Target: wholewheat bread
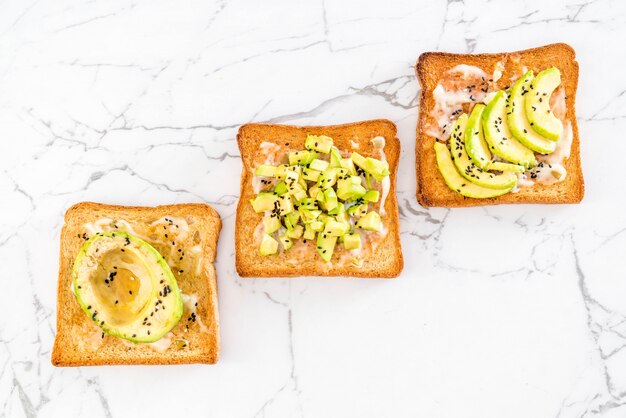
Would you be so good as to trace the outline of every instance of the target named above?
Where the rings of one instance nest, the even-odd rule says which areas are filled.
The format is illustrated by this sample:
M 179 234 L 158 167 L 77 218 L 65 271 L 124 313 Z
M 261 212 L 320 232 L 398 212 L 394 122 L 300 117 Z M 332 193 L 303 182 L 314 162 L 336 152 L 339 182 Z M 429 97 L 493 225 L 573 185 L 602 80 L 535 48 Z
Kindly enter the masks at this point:
M 312 126 L 304 127 L 270 124 L 248 124 L 241 127 L 238 132 L 237 139 L 243 163 L 241 180 L 240 199 L 238 204 L 235 237 L 237 273 L 243 277 L 333 276 L 344 276 L 378 278 L 389 278 L 398 276 L 403 267 L 403 260 L 399 232 L 398 204 L 395 191 L 396 176 L 400 152 L 400 143 L 396 136 L 397 132 L 396 126 L 388 120 L 371 120 L 361 122 L 332 126 Z M 268 256 L 260 256 L 258 242 L 255 242 L 255 231 L 261 222 L 263 215 L 254 212 L 249 200 L 255 197 L 253 185 L 254 172 L 262 149 L 262 144 L 276 144 L 277 154 L 285 156 L 290 152 L 305 149 L 304 143 L 308 134 L 315 135 L 325 135 L 333 138 L 334 144 L 340 151 L 347 152 L 355 151 L 365 156 L 379 158 L 378 152 L 370 142 L 379 135 L 385 138 L 384 152 L 390 168 L 390 189 L 381 214 L 387 233 L 373 255 L 364 258 L 362 267 L 337 262 L 346 252 L 341 245 L 337 246 L 331 263 L 324 263 L 317 253 L 315 243 L 310 241 L 305 244 L 304 251 L 296 253 L 291 250 Z M 378 203 L 372 208 L 379 211 Z
M 421 88 L 416 144 L 417 200 L 424 206 L 433 206 L 454 207 L 522 203 L 538 203 L 551 204 L 580 202 L 584 194 L 584 183 L 580 159 L 580 143 L 575 111 L 576 94 L 578 79 L 578 64 L 575 59 L 575 52 L 568 44 L 558 43 L 541 47 L 510 53 L 480 54 L 458 54 L 431 52 L 421 54 L 416 64 L 416 72 Z M 521 68 L 525 67 L 535 73 L 552 66 L 557 66 L 561 73 L 561 82 L 565 89 L 566 115 L 572 126 L 573 136 L 570 157 L 563 163 L 568 173 L 564 181 L 550 185 L 536 184 L 532 187 L 521 187 L 518 192 L 487 199 L 479 199 L 467 198 L 449 189 L 438 169 L 435 158 L 434 143 L 436 138 L 428 134 L 427 126 L 434 122 L 431 112 L 435 105 L 433 92 L 444 72 L 460 64 L 465 64 L 478 67 L 488 74 L 493 74 L 497 62 L 504 62 L 504 67 L 501 78 L 497 81 L 497 88 L 501 89 L 510 85 L 512 76 L 520 77 Z
M 216 271 L 214 265 L 221 221 L 216 211 L 206 204 L 183 204 L 152 207 L 132 207 L 83 202 L 75 205 L 67 210 L 61 234 L 60 261 L 58 285 L 57 332 L 52 353 L 52 364 L 56 366 L 106 365 L 121 364 L 163 364 L 216 363 L 219 353 L 219 331 Z M 157 241 L 156 232 L 143 237 L 162 254 L 168 254 L 167 260 L 184 295 L 197 297 L 196 320 L 190 320 L 186 307 L 182 318 L 169 335 L 154 344 L 134 344 L 122 339 L 102 334 L 100 328 L 84 313 L 76 299 L 71 288 L 73 263 L 85 239 L 94 233 L 93 226 L 99 220 L 117 230 L 124 230 L 130 233 L 143 227 L 161 229 L 162 219 L 183 219 L 188 227 L 184 235 L 175 232 L 180 239 L 173 248 L 166 248 L 167 244 Z M 165 223 L 163 229 L 176 226 Z M 186 257 L 180 263 L 178 255 Z M 176 257 L 169 257 L 170 250 Z M 182 271 L 183 264 L 187 270 Z

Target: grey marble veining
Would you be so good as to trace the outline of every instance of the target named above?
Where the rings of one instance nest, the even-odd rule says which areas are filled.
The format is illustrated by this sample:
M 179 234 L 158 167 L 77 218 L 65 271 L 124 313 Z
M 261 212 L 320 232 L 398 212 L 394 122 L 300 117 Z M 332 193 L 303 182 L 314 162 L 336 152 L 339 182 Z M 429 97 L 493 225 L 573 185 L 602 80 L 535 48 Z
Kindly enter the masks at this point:
M 626 148 L 622 133 L 626 127 L 626 51 L 619 42 L 626 36 L 626 3 L 621 1 L 501 1 L 478 0 L 362 2 L 309 1 L 125 2 L 10 0 L 0 5 L 0 259 L 4 265 L 0 301 L 0 417 L 102 416 L 107 417 L 143 416 L 282 417 L 358 416 L 614 418 L 626 416 L 626 212 L 618 158 Z M 55 326 L 59 233 L 65 208 L 81 200 L 147 205 L 180 202 L 209 202 L 224 219 L 217 260 L 223 351 L 218 366 L 53 368 L 49 361 Z M 421 51 L 482 52 L 515 50 L 561 41 L 576 48 L 580 69 L 577 107 L 587 195 L 581 205 L 484 207 L 463 209 L 423 209 L 415 200 L 414 147 L 419 87 L 412 68 Z M 239 125 L 250 121 L 301 124 L 331 124 L 385 117 L 396 122 L 403 147 L 398 178 L 402 241 L 406 264 L 401 278 L 391 281 L 341 279 L 245 280 L 235 275 L 233 234 L 241 165 L 235 137 Z

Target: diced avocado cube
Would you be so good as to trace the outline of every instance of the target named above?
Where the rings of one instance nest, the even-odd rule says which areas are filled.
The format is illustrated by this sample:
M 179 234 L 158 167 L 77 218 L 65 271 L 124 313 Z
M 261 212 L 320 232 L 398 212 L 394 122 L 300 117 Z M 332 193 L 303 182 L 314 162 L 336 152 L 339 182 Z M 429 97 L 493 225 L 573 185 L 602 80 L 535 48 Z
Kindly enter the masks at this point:
M 288 192 L 288 188 L 285 182 L 282 181 L 275 185 L 274 192 L 278 195 L 282 195 Z
M 294 185 L 298 182 L 300 175 L 299 170 L 296 170 L 296 167 L 289 167 L 286 171 L 285 179 L 285 183 L 286 183 L 288 187 L 290 187 Z
M 278 242 L 268 234 L 264 234 L 261 242 L 259 250 L 261 255 L 265 256 L 277 253 L 278 248 Z
M 323 204 L 325 201 L 325 197 L 324 192 L 323 190 L 319 190 L 316 194 L 316 201 L 317 201 L 321 204 Z
M 318 218 L 317 220 L 323 222 L 324 224 L 325 225 L 328 221 L 329 220 L 333 219 L 333 217 L 328 215 L 324 213 L 322 213 Z
M 330 188 L 336 184 L 337 178 L 337 169 L 330 168 L 322 172 L 318 180 L 318 186 L 324 189 Z
M 347 159 L 342 159 L 340 162 L 341 167 L 347 170 L 348 174 L 353 176 L 356 175 L 356 169 L 354 165 L 354 163 L 352 159 L 346 158 Z
M 351 233 L 353 234 L 348 234 L 343 237 L 344 241 L 344 246 L 347 250 L 351 250 L 360 249 L 361 247 L 361 238 L 359 234 L 357 233 Z
M 366 160 L 366 167 L 368 167 L 364 170 L 371 174 L 376 180 L 381 181 L 382 179 L 390 174 L 389 167 L 387 162 L 368 157 Z
M 362 179 L 360 176 L 356 176 L 352 175 L 354 176 L 350 176 L 350 182 L 353 184 L 357 185 L 361 185 Z
M 340 168 L 341 167 L 341 163 L 342 157 L 339 151 L 336 147 L 332 147 L 330 151 L 330 167 L 336 168 Z
M 311 240 L 315 239 L 316 233 L 317 232 L 313 230 L 311 224 L 307 224 L 305 227 L 305 230 L 303 235 L 303 239 L 307 240 Z
M 349 224 L 344 223 L 333 220 L 329 220 L 324 229 L 324 234 L 335 236 L 339 237 L 344 235 L 349 232 L 350 228 Z
M 389 175 L 389 167 L 387 162 L 379 160 L 369 157 L 366 158 L 355 152 L 352 152 L 351 158 L 354 163 L 355 164 L 366 172 L 370 174 L 379 181 L 385 177 Z
M 301 206 L 298 210 L 303 221 L 304 222 L 309 222 L 314 220 L 317 219 L 322 212 L 321 210 L 313 209 L 307 209 Z
M 329 168 L 329 163 L 326 161 L 319 159 L 315 159 L 310 163 L 309 168 L 313 170 L 316 170 L 322 172 Z
M 277 168 L 276 166 L 266 165 L 259 165 L 255 171 L 255 175 L 257 176 L 264 177 L 274 177 L 276 173 Z
M 293 211 L 286 215 L 284 219 L 285 225 L 288 230 L 292 230 L 298 222 L 300 218 L 300 213 L 296 211 Z
M 347 209 L 347 214 L 351 217 L 355 217 L 357 212 L 359 211 L 359 209 L 360 205 L 356 204 L 354 204 Z
M 305 141 L 305 147 L 310 150 L 313 150 L 324 153 L 329 153 L 332 146 L 333 142 L 332 138 L 322 135 L 318 136 L 314 135 L 308 135 Z
M 345 207 L 343 203 L 339 202 L 335 208 L 329 211 L 328 212 L 329 215 L 337 215 L 345 212 Z
M 350 184 L 343 187 L 339 187 L 337 190 L 337 197 L 344 201 L 350 201 L 359 199 L 365 195 L 367 191 L 363 186 L 354 184 Z
M 333 188 L 329 188 L 324 191 L 324 202 L 325 208 L 328 212 L 329 211 L 333 210 L 338 204 L 337 196 Z
M 359 228 L 372 231 L 380 231 L 382 228 L 382 221 L 380 215 L 375 211 L 371 211 L 364 216 L 360 218 L 356 224 L 356 227 Z
M 331 260 L 333 254 L 337 239 L 337 237 L 322 233 L 319 233 L 317 240 L 317 250 L 323 260 L 327 262 Z
M 363 197 L 363 200 L 367 202 L 374 202 L 374 203 L 378 202 L 379 198 L 379 191 L 375 190 L 368 190 Z
M 278 196 L 278 200 L 280 215 L 284 216 L 290 213 L 294 210 L 293 205 L 291 198 L 292 197 L 287 194 L 285 194 L 281 196 Z
M 282 245 L 285 251 L 291 248 L 293 244 L 293 243 L 289 237 L 287 236 L 280 236 L 278 239 Z
M 290 192 L 294 199 L 299 202 L 300 200 L 305 199 L 307 198 L 307 194 L 305 190 L 301 187 L 298 184 L 296 188 L 295 186 Z
M 318 194 L 320 190 L 319 186 L 315 185 L 311 187 L 310 187 L 308 191 L 309 195 L 312 199 L 316 199 Z
M 296 225 L 291 231 L 287 231 L 286 236 L 293 239 L 297 239 L 303 236 L 304 228 L 302 225 Z
M 267 234 L 271 234 L 282 228 L 282 225 L 278 217 L 271 215 L 273 216 L 267 216 L 263 218 L 263 222 L 265 227 L 265 233 Z
M 310 169 L 305 168 L 302 172 L 302 178 L 307 181 L 311 181 L 316 182 L 321 174 L 320 171 L 313 169 L 308 168 Z M 320 160 L 316 160 L 314 161 L 318 161 Z
M 300 208 L 305 209 L 318 209 L 317 203 L 316 202 L 313 198 L 307 197 L 308 198 L 301 199 L 298 204 Z
M 316 232 L 319 232 L 323 230 L 325 225 L 324 224 L 323 222 L 319 221 L 312 221 L 309 225 L 312 230 Z
M 307 165 L 311 163 L 315 159 L 320 155 L 313 151 L 297 151 L 289 153 L 289 161 L 290 165 Z
M 366 163 L 366 158 L 362 156 L 358 153 L 354 151 L 351 155 L 350 159 L 352 160 L 355 165 L 366 171 L 367 161 Z
M 349 226 L 350 225 L 349 220 L 347 213 L 348 212 L 343 212 L 336 215 L 335 218 L 336 221 L 339 222 L 343 223 Z
M 289 166 L 287 164 L 284 164 L 277 166 L 275 172 L 274 177 L 281 179 L 284 179 L 286 175 L 286 172 Z
M 275 202 L 277 201 L 278 197 L 272 193 L 259 193 L 256 198 L 250 201 L 256 213 L 260 213 L 266 211 L 273 210 Z

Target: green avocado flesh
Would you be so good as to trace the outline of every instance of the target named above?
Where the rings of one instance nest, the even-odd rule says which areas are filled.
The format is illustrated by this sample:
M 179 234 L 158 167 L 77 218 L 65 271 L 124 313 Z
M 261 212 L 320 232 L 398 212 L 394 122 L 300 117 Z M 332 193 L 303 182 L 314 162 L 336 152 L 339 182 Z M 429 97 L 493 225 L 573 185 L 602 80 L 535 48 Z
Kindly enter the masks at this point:
M 504 160 L 530 168 L 537 164 L 534 153 L 519 142 L 514 138 L 507 124 L 507 94 L 501 90 L 494 97 L 487 106 L 483 114 L 483 127 L 486 139 L 492 152 Z
M 327 136 L 308 135 L 305 144 L 306 151 L 289 152 L 289 164 L 276 166 L 262 164 L 256 168 L 255 175 L 262 177 L 274 177 L 279 183 L 266 182 L 269 186 L 249 202 L 256 213 L 263 213 L 263 234 L 258 251 L 263 257 L 290 251 L 301 240 L 315 246 L 319 257 L 326 262 L 330 262 L 338 245 L 343 245 L 345 250 L 358 250 L 362 248 L 361 236 L 382 231 L 383 227 L 382 219 L 376 210 L 372 210 L 386 193 L 382 193 L 388 182 L 383 182 L 390 174 L 388 163 L 383 159 L 364 156 L 354 152 L 346 159 L 333 144 L 333 139 Z M 361 265 L 359 255 L 355 254 L 352 265 Z M 377 181 L 381 191 L 375 188 Z
M 546 138 L 537 133 L 531 126 L 526 114 L 525 103 L 526 98 L 530 93 L 530 86 L 533 82 L 534 77 L 532 71 L 529 71 L 513 85 L 510 98 L 507 104 L 507 122 L 512 133 L 519 142 L 533 151 L 543 154 L 550 154 L 556 149 L 557 142 Z M 543 98 L 538 99 L 543 103 Z
M 563 130 L 563 126 L 561 121 L 555 117 L 550 108 L 550 99 L 552 92 L 561 84 L 560 72 L 556 67 L 552 67 L 540 72 L 530 84 L 528 92 L 525 96 L 525 107 L 528 120 L 535 131 L 539 134 L 546 138 L 556 141 L 560 138 Z
M 485 104 L 476 104 L 472 110 L 468 120 L 465 135 L 465 146 L 467 153 L 476 166 L 482 169 L 486 169 L 491 161 L 492 160 L 492 156 L 484 137 L 482 126 L 482 115 L 485 108 Z
M 451 152 L 451 156 L 458 171 L 461 175 L 471 182 L 480 186 L 495 189 L 509 189 L 517 184 L 517 176 L 509 172 L 500 174 L 493 173 L 482 169 L 476 166 L 470 159 L 465 149 L 466 126 L 468 122 L 467 114 L 462 114 L 457 120 L 452 128 L 450 141 Z
M 73 289 L 77 299 L 84 312 L 107 334 L 137 343 L 148 343 L 157 341 L 172 329 L 179 321 L 183 313 L 183 302 L 176 280 L 170 268 L 161 254 L 149 244 L 141 239 L 125 232 L 106 232 L 96 234 L 84 243 L 75 261 L 72 272 Z
M 456 169 L 451 157 L 450 152 L 445 144 L 439 142 L 435 142 L 436 161 L 439 169 L 448 187 L 464 196 L 472 198 L 489 198 L 499 196 L 508 193 L 514 188 L 512 187 L 505 189 L 493 189 L 482 187 L 470 182 L 460 175 Z

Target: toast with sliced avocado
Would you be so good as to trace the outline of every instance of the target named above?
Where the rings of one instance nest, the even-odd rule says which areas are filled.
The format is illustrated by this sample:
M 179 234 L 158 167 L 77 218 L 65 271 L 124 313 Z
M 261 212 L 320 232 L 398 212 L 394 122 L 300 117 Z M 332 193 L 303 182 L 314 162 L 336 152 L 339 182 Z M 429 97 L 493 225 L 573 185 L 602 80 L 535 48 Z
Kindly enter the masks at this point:
M 304 127 L 263 124 L 248 124 L 240 127 L 237 138 L 243 164 L 240 195 L 235 228 L 237 273 L 243 277 L 328 276 L 376 277 L 385 278 L 397 276 L 404 267 L 399 236 L 398 206 L 395 191 L 395 179 L 400 153 L 400 146 L 395 125 L 388 120 L 373 120 L 335 126 L 318 126 Z
M 560 43 L 516 52 L 491 54 L 454 54 L 433 52 L 423 53 L 416 62 L 416 72 L 421 88 L 416 144 L 417 200 L 424 206 L 456 207 L 513 203 L 579 203 L 584 196 L 584 183 L 580 160 L 580 145 L 575 110 L 578 69 L 574 50 L 568 45 Z
M 58 292 L 57 332 L 52 353 L 52 363 L 56 366 L 108 365 L 117 364 L 161 364 L 216 363 L 219 352 L 219 330 L 216 275 L 214 264 L 221 223 L 219 216 L 210 206 L 202 204 L 187 204 L 150 207 L 127 207 L 84 202 L 72 206 L 66 213 L 61 240 Z

